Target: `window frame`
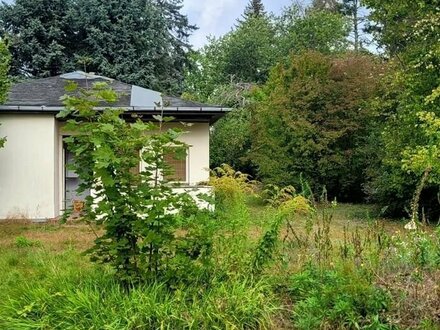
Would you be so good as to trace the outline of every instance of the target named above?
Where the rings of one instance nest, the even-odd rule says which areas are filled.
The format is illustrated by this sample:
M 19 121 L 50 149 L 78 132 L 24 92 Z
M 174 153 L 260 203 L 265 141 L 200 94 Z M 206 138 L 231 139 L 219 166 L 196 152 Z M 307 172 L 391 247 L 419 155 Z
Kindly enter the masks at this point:
M 183 146 L 179 146 L 178 145 L 174 146 L 170 146 L 170 148 L 182 148 L 182 147 L 186 148 L 186 155 L 184 159 L 175 161 L 184 161 L 185 167 L 185 176 L 184 180 L 182 180 L 175 178 L 168 178 L 164 175 L 162 173 L 162 178 L 168 182 L 166 183 L 177 184 L 175 183 L 180 184 L 184 183 L 185 184 L 189 184 L 190 180 L 190 145 Z M 167 163 L 168 167 L 169 166 L 176 172 L 174 167 Z M 162 156 L 165 158 L 165 154 Z M 165 163 L 167 161 L 164 159 Z

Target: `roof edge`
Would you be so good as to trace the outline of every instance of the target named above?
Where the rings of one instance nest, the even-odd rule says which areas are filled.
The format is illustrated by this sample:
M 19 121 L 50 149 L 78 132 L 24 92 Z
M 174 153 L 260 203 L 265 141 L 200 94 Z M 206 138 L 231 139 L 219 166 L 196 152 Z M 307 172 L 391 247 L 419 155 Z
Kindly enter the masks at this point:
M 94 110 L 115 109 L 121 109 L 127 111 L 134 112 L 138 111 L 142 112 L 147 111 L 155 111 L 159 112 L 164 111 L 189 112 L 198 112 L 198 111 L 206 113 L 207 112 L 228 112 L 232 111 L 232 108 L 216 107 L 138 107 L 134 106 L 124 107 L 114 107 L 111 106 L 107 107 L 95 107 Z M 65 107 L 55 106 L 36 106 L 14 105 L 0 105 L 0 110 L 5 112 L 10 111 L 21 111 L 56 112 L 61 111 L 65 109 Z

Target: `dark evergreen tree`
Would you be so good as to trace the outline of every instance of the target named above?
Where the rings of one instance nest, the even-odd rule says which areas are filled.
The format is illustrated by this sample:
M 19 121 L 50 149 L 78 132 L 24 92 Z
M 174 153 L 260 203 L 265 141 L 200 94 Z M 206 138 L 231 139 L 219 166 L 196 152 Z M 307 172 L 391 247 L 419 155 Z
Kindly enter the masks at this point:
M 261 0 L 250 0 L 244 11 L 243 18 L 246 19 L 250 17 L 260 17 L 266 15 L 264 5 Z
M 0 27 L 3 35 L 7 35 L 10 42 L 10 49 L 12 54 L 11 73 L 14 75 L 28 75 L 42 77 L 56 75 L 62 72 L 65 64 L 69 62 L 71 55 L 68 51 L 72 48 L 69 44 L 70 40 L 66 40 L 66 35 L 70 35 L 70 27 L 67 20 L 68 12 L 68 8 L 72 5 L 72 0 L 16 0 L 14 4 L 7 4 L 3 2 L 0 8 Z
M 186 16 L 180 13 L 182 0 L 62 0 L 18 0 L 14 5 L 3 4 L 0 8 L 0 22 L 2 33 L 8 35 L 11 42 L 14 60 L 11 73 L 37 77 L 53 76 L 77 68 L 83 69 L 85 62 L 87 70 L 128 82 L 166 92 L 180 93 L 183 79 L 183 72 L 188 61 L 187 54 L 190 49 L 187 38 L 196 27 L 189 24 Z
M 339 4 L 338 0 L 313 0 L 311 8 L 317 10 L 325 10 L 334 12 L 338 12 L 340 8 L 340 2 Z
M 181 9 L 183 8 L 183 0 L 157 0 L 157 5 L 162 13 L 163 17 L 165 20 L 168 31 L 168 35 L 170 43 L 175 54 L 174 60 L 174 64 L 173 68 L 177 70 L 172 74 L 178 76 L 178 87 L 176 91 L 181 92 L 182 90 L 182 83 L 184 79 L 183 75 L 184 69 L 189 67 L 191 62 L 189 60 L 187 55 L 191 48 L 191 47 L 188 41 L 189 36 L 197 29 L 196 25 L 190 24 L 187 16 L 181 13 Z
M 187 61 L 186 54 L 190 47 L 185 41 L 190 33 L 194 28 L 188 25 L 186 17 L 180 14 L 177 1 L 164 1 L 154 2 L 146 0 L 78 0 L 73 11 L 74 15 L 73 20 L 76 24 L 76 29 L 81 36 L 80 43 L 80 51 L 75 54 L 80 57 L 90 57 L 89 69 L 120 80 L 159 90 L 178 93 L 183 79 L 183 70 Z

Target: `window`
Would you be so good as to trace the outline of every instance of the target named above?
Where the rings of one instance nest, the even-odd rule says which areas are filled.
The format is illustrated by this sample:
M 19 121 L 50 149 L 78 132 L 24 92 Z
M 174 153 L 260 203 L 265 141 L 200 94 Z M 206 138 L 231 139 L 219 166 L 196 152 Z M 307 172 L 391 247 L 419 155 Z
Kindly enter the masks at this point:
M 64 164 L 64 210 L 72 207 L 75 212 L 79 212 L 84 206 L 84 201 L 86 197 L 90 195 L 90 190 L 86 190 L 80 193 L 76 192 L 82 182 L 78 176 L 74 171 L 69 168 L 74 162 L 74 154 L 67 149 L 67 145 L 63 142 Z
M 166 163 L 170 168 L 171 173 L 165 176 L 165 180 L 174 181 L 187 182 L 187 164 L 188 150 L 186 157 L 181 157 L 176 155 L 176 152 L 169 152 L 163 156 Z

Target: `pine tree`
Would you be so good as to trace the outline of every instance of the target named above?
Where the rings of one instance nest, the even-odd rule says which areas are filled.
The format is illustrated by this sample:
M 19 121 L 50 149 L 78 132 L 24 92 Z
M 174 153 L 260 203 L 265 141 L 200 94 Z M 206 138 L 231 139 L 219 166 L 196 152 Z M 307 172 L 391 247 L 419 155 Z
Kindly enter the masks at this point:
M 266 15 L 265 9 L 263 4 L 261 0 L 250 0 L 244 11 L 243 17 L 245 20 L 250 17 L 260 17 Z
M 334 12 L 338 12 L 340 8 L 340 4 L 339 4 L 338 0 L 313 0 L 311 8 L 317 10 L 325 10 Z
M 69 60 L 71 46 L 65 36 L 69 34 L 69 25 L 67 19 L 67 8 L 71 7 L 72 0 L 17 0 L 12 4 L 6 4 L 4 1 L 0 7 L 0 25 L 1 35 L 9 35 L 11 54 L 12 52 L 11 74 L 16 75 L 21 74 L 42 77 L 51 76 L 59 74 L 63 71 L 63 67 Z
M 0 4 L 0 34 L 9 36 L 13 58 L 11 74 L 38 77 L 52 76 L 77 69 L 85 69 L 80 63 L 88 59 L 87 69 L 119 80 L 157 90 L 179 94 L 183 80 L 183 73 L 188 63 L 188 53 L 191 48 L 188 42 L 188 37 L 196 27 L 189 24 L 187 17 L 180 12 L 182 0 L 18 0 L 13 4 Z

